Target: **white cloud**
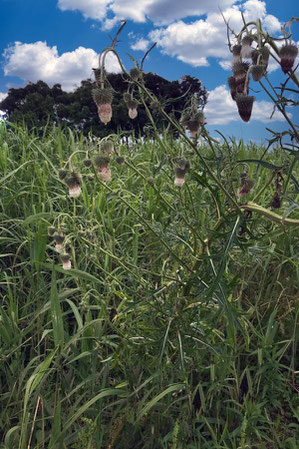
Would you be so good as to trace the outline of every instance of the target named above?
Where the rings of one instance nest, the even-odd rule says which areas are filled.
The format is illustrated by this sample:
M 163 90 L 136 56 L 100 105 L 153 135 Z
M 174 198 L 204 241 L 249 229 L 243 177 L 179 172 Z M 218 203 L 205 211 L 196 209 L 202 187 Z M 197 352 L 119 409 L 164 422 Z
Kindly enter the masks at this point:
M 136 22 L 145 22 L 148 17 L 151 20 L 156 24 L 168 24 L 175 20 L 190 16 L 203 15 L 209 12 L 218 10 L 219 7 L 223 9 L 235 4 L 237 0 L 180 0 L 58 0 L 58 7 L 62 10 L 77 10 L 81 12 L 85 18 L 90 18 L 101 21 L 105 19 L 106 15 L 110 12 L 114 13 L 118 19 L 130 19 Z
M 131 48 L 135 51 L 139 50 L 140 51 L 146 51 L 148 49 L 150 42 L 150 41 L 143 38 L 142 38 L 138 40 L 133 44 L 132 43 Z
M 222 85 L 217 87 L 209 93 L 208 102 L 205 108 L 205 113 L 208 125 L 226 125 L 232 122 L 236 121 L 240 122 L 241 120 L 238 113 L 236 104 L 232 99 L 229 91 L 225 85 Z M 265 123 L 276 121 L 285 121 L 284 117 L 277 110 L 271 120 L 270 117 L 273 111 L 273 104 L 270 102 L 256 99 L 253 106 L 251 121 L 256 120 Z
M 209 65 L 208 58 L 213 57 L 223 59 L 219 63 L 226 68 L 231 67 L 231 55 L 229 51 L 226 36 L 226 27 L 220 12 L 210 12 L 205 19 L 196 20 L 191 23 L 186 23 L 181 20 L 173 23 L 165 27 L 156 29 L 149 33 L 149 37 L 152 41 L 156 41 L 159 48 L 161 48 L 162 53 L 175 57 L 193 66 L 205 66 Z M 259 0 L 249 0 L 240 6 L 233 5 L 222 12 L 228 21 L 232 29 L 239 31 L 243 25 L 240 10 L 243 11 L 245 19 L 252 21 L 260 18 L 265 25 L 273 31 L 278 31 L 280 28 L 280 23 L 274 16 L 266 14 L 266 3 Z
M 97 20 L 102 20 L 106 17 L 108 4 L 111 3 L 109 0 L 58 0 L 58 7 L 63 11 L 69 10 L 74 11 L 78 10 L 82 13 L 85 18 L 91 18 Z
M 6 98 L 7 94 L 2 92 L 0 92 L 0 103 Z M 3 121 L 2 116 L 6 114 L 4 112 L 0 110 L 0 122 L 2 119 Z
M 0 103 L 2 101 L 6 98 L 7 94 L 7 93 L 0 92 Z
M 49 47 L 46 42 L 38 42 L 27 44 L 17 42 L 12 46 L 5 50 L 4 55 L 5 59 L 4 72 L 5 76 L 16 76 L 26 81 L 35 82 L 39 80 L 43 80 L 51 86 L 56 83 L 60 83 L 65 91 L 72 91 L 82 80 L 92 76 L 92 68 L 98 67 L 98 56 L 94 50 L 89 48 L 79 47 L 74 51 L 64 53 L 59 57 L 57 47 Z M 108 72 L 119 72 L 120 68 L 114 55 L 108 54 L 106 61 L 106 68 Z

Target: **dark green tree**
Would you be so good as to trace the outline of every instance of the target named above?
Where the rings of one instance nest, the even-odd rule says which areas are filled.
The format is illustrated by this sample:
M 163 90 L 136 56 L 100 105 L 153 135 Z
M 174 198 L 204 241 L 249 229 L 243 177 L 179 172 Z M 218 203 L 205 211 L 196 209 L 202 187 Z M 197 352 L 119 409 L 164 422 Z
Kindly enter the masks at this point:
M 42 130 L 47 123 L 53 123 L 62 127 L 66 126 L 80 130 L 86 135 L 91 131 L 97 136 L 102 137 L 119 129 L 130 132 L 143 133 L 144 124 L 150 123 L 142 104 L 138 105 L 138 117 L 133 120 L 129 118 L 126 104 L 123 100 L 123 94 L 127 89 L 128 85 L 122 74 L 109 74 L 108 79 L 114 91 L 113 108 L 113 118 L 106 126 L 100 123 L 97 113 L 97 108 L 92 98 L 91 92 L 95 84 L 91 79 L 83 80 L 78 88 L 73 92 L 67 92 L 63 91 L 60 84 L 55 84 L 51 89 L 45 82 L 29 83 L 23 88 L 10 89 L 7 96 L 0 104 L 0 110 L 4 111 L 6 117 L 9 122 L 17 123 L 24 122 L 29 129 L 34 128 Z M 146 73 L 144 77 L 145 84 L 157 97 L 168 113 L 172 112 L 178 119 L 190 95 L 196 94 L 200 105 L 204 106 L 207 101 L 207 93 L 200 80 L 187 75 L 177 81 L 169 81 L 153 73 Z M 159 120 L 159 127 L 164 127 L 163 119 Z

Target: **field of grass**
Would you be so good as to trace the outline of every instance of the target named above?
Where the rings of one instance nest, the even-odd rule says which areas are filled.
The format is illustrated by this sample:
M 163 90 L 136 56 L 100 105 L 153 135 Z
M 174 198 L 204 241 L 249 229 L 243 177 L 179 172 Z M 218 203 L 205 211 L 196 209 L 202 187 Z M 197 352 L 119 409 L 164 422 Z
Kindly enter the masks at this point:
M 257 213 L 240 214 L 219 187 L 219 182 L 238 205 L 254 200 L 269 211 L 278 172 L 283 179 L 282 206 L 275 213 L 299 219 L 299 212 L 294 205 L 298 189 L 296 168 L 289 177 L 288 153 L 278 148 L 265 152 L 265 148 L 231 140 L 211 147 L 199 143 L 199 152 L 215 177 L 209 177 L 201 159 L 182 142 L 163 136 L 161 142 L 137 139 L 126 143 L 115 143 L 117 153 L 125 158 L 125 165 L 117 164 L 115 154 L 111 156 L 110 167 L 113 179 L 109 182 L 101 182 L 94 168 L 84 166 L 85 152 L 89 150 L 91 158 L 98 153 L 97 143 L 68 131 L 46 129 L 42 137 L 16 126 L 6 129 L 3 125 L 0 132 L 0 443 L 1 449 L 246 449 L 295 449 L 299 448 L 298 401 L 298 382 L 296 388 L 296 324 L 298 320 L 298 226 L 280 225 Z M 76 199 L 70 197 L 64 181 L 59 180 L 58 173 L 73 152 L 72 167 L 82 174 L 82 194 Z M 71 256 L 72 270 L 64 270 L 53 239 L 48 233 L 49 226 L 65 234 L 65 249 Z M 184 187 L 174 187 L 174 157 L 189 157 L 191 164 Z M 245 171 L 255 182 L 252 192 L 239 199 L 240 175 Z

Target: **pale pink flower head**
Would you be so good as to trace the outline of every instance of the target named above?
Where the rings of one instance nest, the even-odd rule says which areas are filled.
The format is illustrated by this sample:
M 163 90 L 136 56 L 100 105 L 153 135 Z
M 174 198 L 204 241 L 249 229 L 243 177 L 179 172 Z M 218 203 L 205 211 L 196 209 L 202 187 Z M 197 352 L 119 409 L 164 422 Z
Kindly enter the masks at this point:
M 251 45 L 253 41 L 253 39 L 250 35 L 246 35 L 242 40 L 242 44 L 241 51 L 240 53 L 242 58 L 247 59 L 248 59 L 251 57 L 252 51 Z
M 53 238 L 56 244 L 55 247 L 58 252 L 61 252 L 63 248 L 63 243 L 65 239 L 65 235 L 62 233 L 56 234 L 54 234 Z
M 111 121 L 112 115 L 112 108 L 111 104 L 107 104 L 102 104 L 99 106 L 98 107 L 98 115 L 102 123 L 106 124 Z
M 135 108 L 129 108 L 128 113 L 128 114 L 131 119 L 135 119 L 137 116 L 138 114 L 136 106 Z
M 101 89 L 97 88 L 92 90 L 92 95 L 93 99 L 97 106 L 98 110 L 98 114 L 100 119 L 102 123 L 106 124 L 111 120 L 112 116 L 112 107 L 111 105 L 113 97 L 113 92 L 111 88 L 105 88 Z
M 70 270 L 72 267 L 71 262 L 71 258 L 69 254 L 66 253 L 61 255 L 62 267 L 65 270 Z
M 81 193 L 80 178 L 80 177 L 73 174 L 67 181 L 67 184 L 69 188 L 69 193 L 70 197 L 75 198 L 79 197 Z
M 175 176 L 174 185 L 178 187 L 182 187 L 184 185 L 185 181 L 185 176 L 190 167 L 190 164 L 188 160 L 181 158 L 177 158 L 176 161 L 177 166 L 175 170 Z
M 94 162 L 98 170 L 98 174 L 100 178 L 104 181 L 110 181 L 111 179 L 111 172 L 109 166 L 109 161 L 110 161 L 109 157 L 99 155 L 95 157 Z
M 99 166 L 98 170 L 98 174 L 100 178 L 104 181 L 110 181 L 111 179 L 111 172 L 109 167 L 100 168 Z

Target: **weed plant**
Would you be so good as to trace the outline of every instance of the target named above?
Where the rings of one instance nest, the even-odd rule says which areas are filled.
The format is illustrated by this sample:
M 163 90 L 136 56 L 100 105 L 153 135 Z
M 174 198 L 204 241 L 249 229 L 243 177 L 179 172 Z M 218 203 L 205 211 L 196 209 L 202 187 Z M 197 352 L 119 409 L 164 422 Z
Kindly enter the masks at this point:
M 180 124 L 168 117 L 142 83 L 142 64 L 130 72 L 127 102 L 131 119 L 135 118 L 139 101 L 147 108 L 152 124 L 152 138 L 133 137 L 125 144 L 121 132 L 101 141 L 57 128 L 45 128 L 43 137 L 13 124 L 1 127 L 0 142 L 1 271 L 0 360 L 1 403 L 0 422 L 2 449 L 88 449 L 183 449 L 298 448 L 298 387 L 296 383 L 296 326 L 298 318 L 298 227 L 296 145 L 265 147 L 225 138 L 219 142 L 209 136 L 204 126 L 204 117 L 193 96 L 187 105 Z M 96 71 L 95 99 L 101 120 L 107 123 L 113 112 L 112 93 L 105 84 L 104 62 L 107 51 L 113 51 L 116 40 L 100 58 L 102 63 Z M 162 136 L 155 129 L 154 109 L 170 122 Z M 272 143 L 281 143 L 282 136 L 274 135 Z M 295 127 L 288 135 L 296 140 Z M 183 131 L 186 124 L 190 137 Z

